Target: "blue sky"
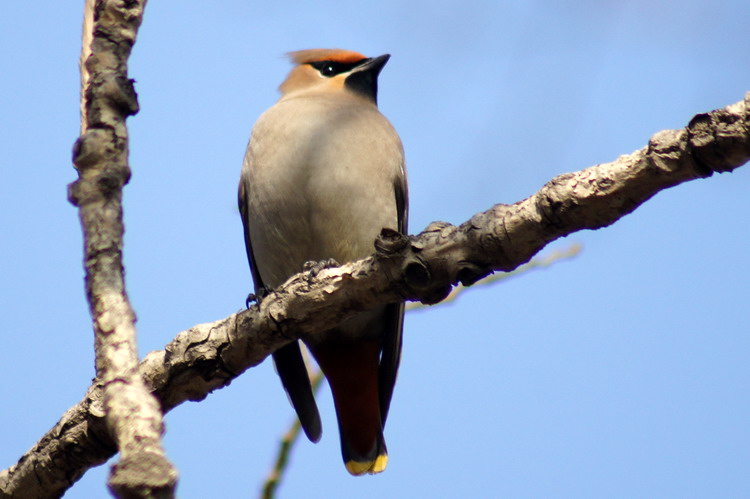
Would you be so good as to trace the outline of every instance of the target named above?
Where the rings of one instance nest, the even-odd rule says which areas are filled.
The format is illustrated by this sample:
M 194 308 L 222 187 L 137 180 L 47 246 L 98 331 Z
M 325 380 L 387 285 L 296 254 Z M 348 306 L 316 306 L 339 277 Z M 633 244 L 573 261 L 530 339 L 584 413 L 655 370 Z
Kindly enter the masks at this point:
M 130 121 L 132 179 L 125 192 L 127 288 L 138 315 L 140 354 L 162 347 L 179 331 L 238 311 L 251 287 L 235 199 L 242 156 L 254 120 L 277 99 L 276 88 L 290 68 L 281 54 L 302 48 L 337 47 L 393 56 L 381 75 L 379 104 L 403 138 L 409 171 L 412 234 L 436 219 L 458 223 L 498 202 L 511 203 L 531 195 L 553 176 L 607 161 L 641 148 L 656 131 L 684 126 L 694 114 L 737 102 L 750 88 L 750 52 L 746 49 L 750 8 L 745 1 L 660 1 L 398 2 L 210 2 L 165 0 L 150 2 L 130 66 L 143 110 Z M 458 302 L 407 316 L 403 362 L 385 434 L 391 457 L 388 471 L 375 477 L 351 478 L 341 464 L 333 410 L 327 388 L 319 396 L 325 434 L 318 445 L 300 442 L 279 497 L 737 497 L 750 495 L 746 469 L 750 458 L 749 337 L 747 298 L 750 293 L 750 230 L 746 221 L 750 167 L 683 185 L 662 193 L 610 228 L 573 234 L 544 251 L 581 243 L 584 251 L 574 260 L 463 295 Z M 0 25 L 0 91 L 3 96 L 0 201 L 0 303 L 4 321 L 0 429 L 0 469 L 11 465 L 82 396 L 94 374 L 92 332 L 83 290 L 80 231 L 76 210 L 66 202 L 66 185 L 75 179 L 69 152 L 78 132 L 78 58 L 80 47 L 80 2 L 8 2 Z M 165 446 L 181 473 L 180 498 L 255 496 L 293 413 L 268 361 L 200 403 L 187 403 L 168 414 Z M 90 471 L 65 497 L 106 497 L 106 466 Z

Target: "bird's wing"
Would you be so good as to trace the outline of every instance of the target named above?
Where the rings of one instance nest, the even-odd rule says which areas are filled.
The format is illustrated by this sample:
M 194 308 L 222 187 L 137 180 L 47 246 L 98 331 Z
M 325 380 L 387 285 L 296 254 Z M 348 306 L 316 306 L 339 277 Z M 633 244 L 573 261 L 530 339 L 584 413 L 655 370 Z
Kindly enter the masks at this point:
M 249 208 L 247 196 L 248 195 L 244 173 L 239 183 L 238 196 L 238 205 L 243 225 L 244 239 L 248 261 L 254 283 L 255 293 L 259 301 L 268 292 L 263 284 L 254 257 L 250 238 L 249 221 Z
M 318 442 L 322 434 L 322 423 L 313 394 L 307 368 L 301 353 L 299 341 L 295 341 L 275 351 L 272 355 L 277 372 L 297 414 L 301 425 L 308 439 L 313 442 Z
M 297 340 L 275 351 L 272 355 L 278 374 L 293 406 L 297 414 L 304 432 L 312 442 L 316 442 L 321 438 L 322 432 L 321 420 L 313 394 L 306 366 L 300 350 L 300 346 Z M 268 291 L 261 279 L 254 256 L 250 237 L 247 183 L 243 177 L 239 183 L 238 203 L 243 225 L 247 256 L 254 283 L 256 295 L 259 301 Z
M 401 356 L 404 310 L 406 304 L 400 303 L 386 305 L 383 345 L 379 369 L 379 398 L 381 417 L 381 423 L 384 428 L 397 376 Z M 394 183 L 394 192 L 398 217 L 398 231 L 403 234 L 407 232 L 408 218 L 408 193 L 405 172 L 402 165 L 401 175 Z

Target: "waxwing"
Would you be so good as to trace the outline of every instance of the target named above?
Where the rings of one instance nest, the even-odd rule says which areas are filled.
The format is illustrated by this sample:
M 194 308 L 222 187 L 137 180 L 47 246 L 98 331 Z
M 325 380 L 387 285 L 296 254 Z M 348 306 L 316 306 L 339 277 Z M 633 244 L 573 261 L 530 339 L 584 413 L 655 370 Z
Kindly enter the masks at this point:
M 341 264 L 366 257 L 374 252 L 374 242 L 383 227 L 407 233 L 407 187 L 402 144 L 393 127 L 377 108 L 377 78 L 390 55 L 369 58 L 356 52 L 334 49 L 312 49 L 288 54 L 296 65 L 279 88 L 282 95 L 277 103 L 261 115 L 253 129 L 244 160 L 239 188 L 239 206 L 243 224 L 247 253 L 257 297 L 261 297 L 293 275 L 304 270 L 306 262 L 320 262 L 332 259 Z M 401 303 L 382 306 L 358 315 L 333 329 L 317 332 L 305 342 L 331 386 L 339 426 L 342 454 L 346 468 L 353 476 L 384 471 L 388 460 L 383 433 L 400 359 L 404 308 Z M 323 430 L 298 341 L 293 342 L 272 354 L 278 374 L 309 440 L 317 442 Z

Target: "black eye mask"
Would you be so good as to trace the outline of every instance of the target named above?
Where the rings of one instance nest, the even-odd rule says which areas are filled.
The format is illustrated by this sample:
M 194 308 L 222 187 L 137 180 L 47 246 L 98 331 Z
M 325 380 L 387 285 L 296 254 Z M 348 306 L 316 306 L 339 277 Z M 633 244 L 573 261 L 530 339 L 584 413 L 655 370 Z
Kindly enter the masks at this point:
M 366 61 L 368 59 L 362 59 L 362 60 L 350 63 L 345 63 L 327 60 L 328 61 L 319 61 L 308 63 L 313 67 L 319 71 L 322 76 L 331 77 L 347 72 Z

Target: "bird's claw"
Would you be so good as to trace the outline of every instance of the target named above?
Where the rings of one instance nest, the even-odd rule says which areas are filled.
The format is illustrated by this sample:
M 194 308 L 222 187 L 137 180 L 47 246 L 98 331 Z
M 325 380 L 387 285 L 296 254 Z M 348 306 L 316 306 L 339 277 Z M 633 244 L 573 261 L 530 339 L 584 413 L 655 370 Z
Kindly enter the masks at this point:
M 259 300 L 258 296 L 254 293 L 249 293 L 246 298 L 245 302 L 246 308 L 250 308 L 251 303 L 257 303 Z
M 325 260 L 317 261 L 310 261 L 306 262 L 303 266 L 303 271 L 309 273 L 309 277 L 313 278 L 317 276 L 319 272 L 325 269 L 330 268 L 337 267 L 341 265 L 334 259 L 330 258 Z
M 250 308 L 251 303 L 259 303 L 264 297 L 268 295 L 268 290 L 264 288 L 259 288 L 261 289 L 256 289 L 256 293 L 249 293 L 246 298 L 245 302 L 246 308 Z

